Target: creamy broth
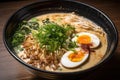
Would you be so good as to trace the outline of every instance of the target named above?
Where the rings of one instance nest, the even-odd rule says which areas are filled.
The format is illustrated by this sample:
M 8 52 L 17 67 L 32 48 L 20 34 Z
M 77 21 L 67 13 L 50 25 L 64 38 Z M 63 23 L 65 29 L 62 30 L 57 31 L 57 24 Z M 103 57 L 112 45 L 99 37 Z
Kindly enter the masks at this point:
M 89 56 L 87 60 L 81 65 L 78 66 L 74 68 L 67 68 L 61 65 L 60 60 L 62 56 L 66 51 L 67 53 L 67 50 L 63 50 L 62 52 L 64 52 L 58 57 L 60 57 L 58 61 L 58 62 L 55 63 L 59 64 L 59 67 L 54 70 L 55 69 L 50 69 L 49 67 L 45 67 L 44 70 L 52 71 L 56 71 L 60 72 L 58 71 L 67 72 L 76 71 L 80 70 L 79 71 L 87 69 L 95 65 L 101 61 L 104 56 L 106 52 L 107 48 L 107 36 L 103 29 L 99 26 L 93 22 L 84 17 L 76 15 L 77 14 L 71 13 L 48 13 L 50 14 L 46 14 L 35 17 L 36 18 L 38 23 L 40 24 L 38 25 L 43 25 L 43 20 L 46 20 L 44 19 L 49 18 L 50 21 L 57 23 L 57 24 L 62 26 L 63 25 L 69 24 L 70 25 L 74 27 L 75 29 L 75 33 L 73 34 L 76 34 L 82 32 L 88 32 L 96 35 L 100 40 L 100 45 L 98 47 L 94 48 L 92 48 L 89 54 Z M 35 46 L 37 46 L 33 48 L 41 48 L 39 46 L 39 44 L 37 44 L 37 40 L 35 40 L 33 35 L 32 34 L 26 35 L 26 37 L 24 41 L 21 46 L 26 49 L 22 50 L 24 51 L 18 52 L 18 56 L 24 61 L 29 64 L 33 66 L 36 65 L 35 67 L 39 68 L 40 69 L 41 64 L 39 64 L 39 60 L 42 60 L 41 56 L 42 55 L 38 54 L 43 52 L 38 51 L 38 53 L 35 53 L 34 51 L 29 54 L 30 55 L 30 54 L 33 56 L 30 56 L 27 57 L 26 51 L 23 50 L 28 49 L 24 46 L 30 46 L 24 42 L 30 39 L 29 38 L 29 37 L 27 39 L 27 36 L 32 36 L 30 38 L 31 46 Z M 29 62 L 32 58 L 30 57 L 34 56 L 38 56 L 37 57 L 36 61 L 30 62 Z M 40 49 L 36 49 L 34 50 L 38 50 Z M 31 21 L 31 20 L 32 19 L 28 20 Z M 32 48 L 34 47 L 30 47 Z M 44 66 L 46 66 L 45 64 Z M 59 69 L 60 67 L 60 71 Z

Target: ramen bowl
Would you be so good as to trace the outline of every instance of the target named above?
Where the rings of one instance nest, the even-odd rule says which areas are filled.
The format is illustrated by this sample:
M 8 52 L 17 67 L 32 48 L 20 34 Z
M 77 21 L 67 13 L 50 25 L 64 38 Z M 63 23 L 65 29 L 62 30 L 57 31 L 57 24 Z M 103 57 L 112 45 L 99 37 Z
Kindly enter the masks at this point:
M 113 55 L 118 43 L 118 34 L 116 29 L 113 23 L 109 18 L 109 17 L 99 10 L 87 4 L 75 1 L 63 0 L 65 1 L 59 0 L 60 1 L 48 0 L 44 0 L 46 1 L 42 1 L 34 3 L 33 3 L 22 8 L 15 12 L 9 19 L 5 26 L 3 36 L 3 40 L 6 47 L 10 54 L 19 62 L 25 67 L 29 70 L 36 75 L 37 75 L 43 78 L 52 79 L 71 79 L 81 77 L 83 77 L 90 73 L 92 71 L 101 66 L 104 62 L 108 61 L 111 56 Z M 86 18 L 87 18 L 92 21 L 98 25 L 104 30 L 107 35 L 107 48 L 105 56 L 103 57 L 101 61 L 100 61 L 92 67 L 89 68 L 81 71 L 61 72 L 58 72 L 50 71 L 39 69 L 29 65 L 19 58 L 10 43 L 9 38 L 14 35 L 13 34 L 16 30 L 18 28 L 17 25 L 24 20 L 28 20 L 36 16 L 45 14 L 50 13 L 70 13 L 73 12 L 78 15 L 80 15 Z

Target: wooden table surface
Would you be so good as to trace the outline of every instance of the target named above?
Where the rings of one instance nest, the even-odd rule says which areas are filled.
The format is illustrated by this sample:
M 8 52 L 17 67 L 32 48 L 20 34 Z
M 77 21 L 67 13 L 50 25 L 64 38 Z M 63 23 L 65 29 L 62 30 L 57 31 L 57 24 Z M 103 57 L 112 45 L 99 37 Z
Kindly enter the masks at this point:
M 12 57 L 11 56 L 6 49 L 3 43 L 2 33 L 3 31 L 4 26 L 9 17 L 16 11 L 20 8 L 26 5 L 38 1 L 36 0 L 23 0 L 19 1 L 15 0 L 17 1 L 1 2 L 0 3 L 0 80 L 43 80 L 43 79 L 31 74 L 29 71 L 28 71 Z M 120 48 L 120 44 L 118 44 L 118 46 L 112 58 L 106 63 L 98 69 L 93 73 L 92 73 L 88 76 L 81 80 L 120 80 Z M 118 31 L 120 34 L 120 2 L 117 0 L 78 0 L 85 3 L 86 3 L 95 7 L 101 10 L 109 16 L 115 24 Z M 77 79 L 80 80 L 82 79 Z

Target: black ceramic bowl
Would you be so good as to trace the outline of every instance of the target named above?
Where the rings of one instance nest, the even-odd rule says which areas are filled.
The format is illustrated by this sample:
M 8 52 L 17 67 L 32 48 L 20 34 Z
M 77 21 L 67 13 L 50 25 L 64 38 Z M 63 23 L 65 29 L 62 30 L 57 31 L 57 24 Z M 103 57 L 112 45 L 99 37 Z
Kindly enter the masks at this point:
M 91 6 L 80 2 L 65 0 L 52 0 L 44 1 L 46 0 L 38 2 L 37 2 L 26 6 L 20 9 L 12 15 L 6 24 L 5 28 L 4 29 L 3 37 L 4 43 L 7 49 L 12 56 L 24 66 L 37 75 L 39 75 L 41 77 L 51 79 L 64 79 L 80 77 L 85 76 L 91 71 L 96 69 L 99 66 L 105 62 L 111 57 L 115 50 L 118 42 L 118 36 L 117 31 L 112 21 L 102 12 L 95 8 Z M 74 12 L 79 15 L 83 16 L 91 20 L 97 24 L 102 27 L 107 34 L 108 46 L 106 53 L 106 54 L 102 60 L 97 64 L 95 66 L 83 71 L 71 72 L 51 72 L 38 69 L 34 67 L 30 66 L 24 62 L 19 58 L 17 56 L 10 44 L 9 39 L 13 34 L 17 27 L 15 26 L 19 23 L 24 20 L 27 20 L 35 16 L 47 13 L 55 13 L 58 12 L 64 12 L 68 13 L 69 12 Z

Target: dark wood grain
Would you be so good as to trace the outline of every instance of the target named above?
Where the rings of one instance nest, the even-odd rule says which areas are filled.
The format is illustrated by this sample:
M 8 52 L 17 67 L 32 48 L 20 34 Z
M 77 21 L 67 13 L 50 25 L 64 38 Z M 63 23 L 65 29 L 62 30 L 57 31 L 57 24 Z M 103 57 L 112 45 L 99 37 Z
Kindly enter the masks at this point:
M 31 74 L 31 73 L 22 66 L 12 57 L 11 56 L 6 49 L 3 43 L 2 35 L 3 29 L 5 25 L 5 24 L 10 16 L 16 11 L 22 7 L 28 4 L 38 1 L 39 0 L 28 0 L 20 1 L 15 0 L 17 1 L 1 2 L 0 3 L 0 80 L 43 80 L 43 79 Z M 119 75 L 120 69 L 120 43 L 119 43 L 114 55 L 113 56 L 110 60 L 94 72 L 87 76 L 83 79 L 82 80 L 120 80 L 120 73 Z M 99 9 L 105 13 L 111 18 L 118 30 L 118 33 L 120 33 L 120 1 L 118 0 L 86 0 L 77 0 L 88 4 L 93 6 Z M 81 80 L 82 79 L 79 79 L 77 80 Z

